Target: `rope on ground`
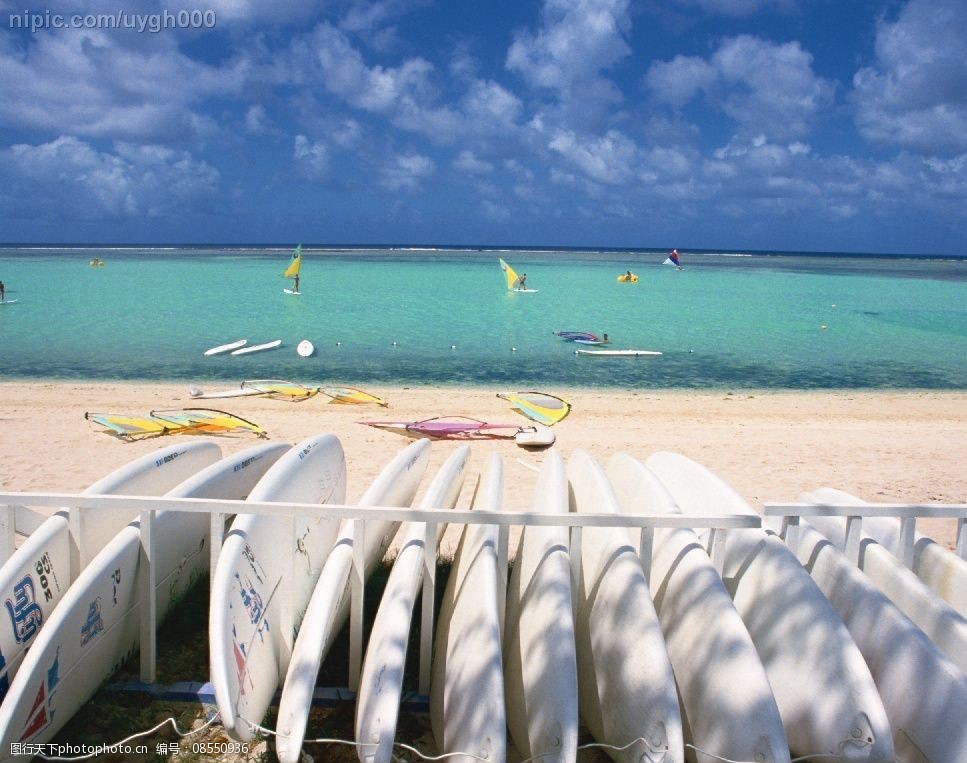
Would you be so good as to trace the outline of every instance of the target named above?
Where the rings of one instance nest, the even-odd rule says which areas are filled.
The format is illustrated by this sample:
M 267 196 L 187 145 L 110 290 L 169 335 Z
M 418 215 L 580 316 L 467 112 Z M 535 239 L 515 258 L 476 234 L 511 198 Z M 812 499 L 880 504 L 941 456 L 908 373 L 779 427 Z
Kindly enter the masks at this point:
M 155 733 L 169 723 L 177 735 L 183 739 L 198 733 L 212 725 L 220 717 L 216 711 L 203 725 L 198 728 L 183 732 L 179 729 L 175 717 L 167 718 L 153 727 L 145 731 L 133 734 L 111 745 L 96 745 L 100 750 L 89 754 L 78 756 L 46 756 L 41 753 L 35 754 L 38 758 L 50 761 L 81 761 L 93 758 L 104 752 L 108 752 L 112 749 L 122 747 L 133 740 Z

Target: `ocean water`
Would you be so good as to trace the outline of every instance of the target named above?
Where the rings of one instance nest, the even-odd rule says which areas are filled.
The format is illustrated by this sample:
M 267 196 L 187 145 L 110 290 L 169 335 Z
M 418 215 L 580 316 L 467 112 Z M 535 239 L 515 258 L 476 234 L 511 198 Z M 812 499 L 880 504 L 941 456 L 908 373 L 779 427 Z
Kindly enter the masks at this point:
M 396 249 L 304 250 L 300 297 L 284 295 L 290 250 L 209 248 L 23 249 L 0 248 L 0 278 L 17 304 L 0 307 L 0 378 L 183 380 L 204 384 L 272 377 L 312 383 L 471 384 L 526 387 L 711 388 L 967 388 L 967 261 L 950 259 L 714 253 L 683 253 L 684 271 L 661 265 L 664 252 L 493 251 Z M 608 332 L 612 348 L 659 350 L 657 358 L 595 358 L 574 355 L 577 346 L 552 335 L 560 329 Z M 246 356 L 202 356 L 206 348 L 242 338 L 254 344 L 281 338 L 282 348 Z M 496 258 L 506 258 L 538 293 L 508 293 Z M 316 345 L 315 357 L 300 359 L 294 346 L 306 337 Z M 629 268 L 641 277 L 637 284 L 618 284 L 615 277 Z M 91 257 L 105 259 L 105 268 L 88 267 Z

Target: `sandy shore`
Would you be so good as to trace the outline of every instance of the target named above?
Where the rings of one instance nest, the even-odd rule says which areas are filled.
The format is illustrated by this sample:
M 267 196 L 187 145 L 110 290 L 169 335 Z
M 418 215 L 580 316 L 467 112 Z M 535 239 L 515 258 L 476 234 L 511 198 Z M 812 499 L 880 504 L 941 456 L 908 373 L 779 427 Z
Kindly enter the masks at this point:
M 582 447 L 603 462 L 620 450 L 643 459 L 657 450 L 676 450 L 712 468 L 759 510 L 765 501 L 796 501 L 801 491 L 823 486 L 836 486 L 872 501 L 923 502 L 967 502 L 967 471 L 962 466 L 967 447 L 967 392 L 707 392 L 555 390 L 573 403 L 572 415 L 556 427 L 557 445 L 565 456 Z M 0 487 L 18 491 L 79 491 L 117 467 L 166 443 L 165 438 L 126 443 L 102 433 L 82 417 L 85 411 L 133 414 L 203 404 L 188 397 L 187 384 L 35 382 L 0 382 Z M 298 404 L 256 397 L 209 401 L 262 425 L 273 439 L 294 443 L 319 432 L 334 432 L 342 441 L 349 463 L 348 500 L 356 500 L 385 463 L 408 442 L 403 437 L 356 424 L 357 419 L 414 419 L 457 413 L 494 422 L 525 422 L 489 389 L 367 387 L 390 402 L 390 409 L 329 404 L 323 395 Z M 531 469 L 542 457 L 504 441 L 475 442 L 471 464 L 475 476 L 494 449 L 504 455 L 506 505 L 513 509 L 528 509 L 537 476 Z M 919 529 L 952 547 L 955 530 L 953 521 L 921 520 Z M 225 453 L 251 446 L 252 436 L 216 437 Z M 440 464 L 456 445 L 444 441 L 434 445 L 431 470 Z M 472 478 L 462 493 L 458 506 L 469 506 Z M 444 553 L 453 548 L 453 533 L 445 539 Z M 233 386 L 212 384 L 212 389 Z

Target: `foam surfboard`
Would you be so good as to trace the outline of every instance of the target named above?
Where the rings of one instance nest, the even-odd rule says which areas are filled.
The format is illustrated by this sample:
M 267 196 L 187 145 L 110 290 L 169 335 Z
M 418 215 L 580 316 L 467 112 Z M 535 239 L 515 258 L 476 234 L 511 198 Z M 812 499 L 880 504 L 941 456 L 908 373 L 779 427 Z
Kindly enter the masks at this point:
M 348 617 L 351 593 L 350 580 L 355 542 L 355 520 L 344 520 L 313 591 L 292 654 L 285 677 L 278 715 L 276 752 L 280 761 L 296 763 L 300 757 L 318 671 L 332 642 Z M 410 506 L 428 465 L 431 441 L 424 439 L 413 443 L 399 453 L 382 471 L 360 500 L 359 506 Z M 381 560 L 398 527 L 396 522 L 374 520 L 367 522 L 363 552 L 365 560 L 364 577 L 368 577 Z
M 576 759 L 578 738 L 578 688 L 568 527 L 523 527 L 518 545 L 506 605 L 504 644 L 505 688 L 508 727 L 517 750 L 526 758 L 540 755 L 548 761 L 571 761 Z M 565 513 L 569 511 L 567 478 L 564 461 L 556 450 L 550 450 L 543 460 L 531 504 L 535 513 Z
M 845 760 L 870 762 L 894 760 L 891 728 L 870 671 L 841 618 L 796 557 L 776 535 L 760 529 L 733 529 L 726 532 L 722 575 L 734 603 L 751 636 L 771 684 L 793 755 L 838 755 Z M 675 453 L 659 452 L 649 457 L 645 465 L 658 476 L 684 514 L 706 514 L 718 511 L 729 514 L 756 514 L 741 496 L 715 474 L 690 459 Z
M 507 746 L 503 671 L 502 667 L 500 615 L 498 611 L 497 527 L 492 525 L 468 525 L 464 528 L 442 599 L 436 625 L 430 689 L 430 714 L 432 730 L 440 753 L 468 751 L 484 759 L 505 761 Z M 484 478 L 473 501 L 473 509 L 499 511 L 502 505 L 503 470 L 500 455 L 492 452 Z
M 658 619 L 631 532 L 625 528 L 585 528 L 582 535 L 581 558 L 575 624 L 581 716 L 597 742 L 627 748 L 622 754 L 625 760 L 660 760 L 664 763 L 683 763 L 684 739 L 675 680 Z M 571 490 L 571 509 L 580 512 L 620 513 L 620 505 L 603 470 L 586 452 L 576 449 L 568 462 L 567 472 Z
M 93 510 L 71 508 L 59 511 L 45 520 L 0 568 L 0 597 L 5 603 L 5 616 L 9 618 L 8 627 L 0 628 L 0 700 L 4 696 L 27 650 L 70 587 L 80 570 L 136 513 L 120 509 Z M 161 495 L 221 456 L 220 448 L 209 442 L 198 441 L 178 444 L 153 451 L 121 467 L 84 490 L 87 495 Z M 81 560 L 77 539 L 71 537 L 70 527 L 72 515 L 81 535 L 86 558 Z
M 404 536 L 373 622 L 362 670 L 357 698 L 355 728 L 360 760 L 366 763 L 391 763 L 403 686 L 403 676 L 413 611 L 422 582 L 425 558 L 424 549 L 426 527 L 424 523 L 408 523 L 404 528 Z M 463 485 L 465 471 L 470 454 L 470 446 L 464 445 L 454 451 L 440 469 L 418 505 L 424 509 L 450 509 L 455 505 Z M 441 523 L 438 527 L 435 542 L 442 536 L 445 525 Z
M 654 529 L 650 587 L 664 635 L 684 713 L 686 741 L 711 754 L 731 760 L 789 763 L 789 748 L 774 694 L 753 642 L 718 573 L 693 529 Z M 629 512 L 682 514 L 671 495 L 648 468 L 632 457 L 619 453 L 611 458 L 607 472 L 623 510 Z M 699 754 L 698 761 L 713 760 Z
M 237 516 L 225 541 L 213 576 L 209 620 L 209 640 L 212 684 L 221 721 L 227 733 L 240 741 L 251 741 L 286 670 L 299 624 L 338 529 L 337 521 L 305 516 L 291 520 L 250 514 Z M 250 493 L 247 500 L 310 503 L 342 503 L 345 497 L 346 469 L 344 452 L 336 436 L 325 434 L 308 438 L 291 449 L 274 464 Z
M 0 749 L 9 750 L 12 742 L 47 743 L 57 733 L 137 648 L 140 636 L 141 546 L 140 522 L 136 521 L 123 528 L 78 576 L 25 658 L 0 711 Z M 210 520 L 209 514 L 159 511 L 154 524 L 154 544 L 158 623 L 206 570 L 209 562 L 208 547 Z M 264 444 L 240 452 L 212 464 L 167 493 L 168 497 L 234 499 L 243 499 L 262 474 L 290 446 L 283 444 Z

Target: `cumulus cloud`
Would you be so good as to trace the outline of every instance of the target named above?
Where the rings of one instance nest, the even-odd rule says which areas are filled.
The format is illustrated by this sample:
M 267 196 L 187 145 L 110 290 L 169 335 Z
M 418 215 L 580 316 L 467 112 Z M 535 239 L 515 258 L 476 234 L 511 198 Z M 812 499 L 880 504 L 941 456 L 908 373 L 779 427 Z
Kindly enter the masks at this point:
M 329 150 L 323 142 L 312 142 L 304 135 L 300 134 L 295 137 L 293 155 L 293 160 L 297 169 L 302 176 L 313 181 L 321 181 L 326 179 L 329 173 Z
M 535 34 L 525 31 L 517 32 L 504 62 L 507 68 L 518 73 L 529 85 L 553 91 L 567 111 L 571 121 L 596 117 L 610 105 L 622 101 L 621 91 L 602 73 L 630 54 L 631 50 L 626 40 L 631 25 L 628 10 L 629 0 L 546 0 L 543 8 L 541 26 Z
M 697 8 L 705 13 L 735 17 L 747 16 L 761 12 L 774 9 L 788 12 L 796 9 L 799 4 L 798 0 L 676 0 L 678 5 Z
M 435 172 L 435 163 L 429 158 L 419 154 L 414 153 L 397 156 L 380 171 L 380 185 L 388 191 L 415 190 L 421 186 L 423 182 Z
M 453 162 L 453 167 L 460 172 L 472 175 L 483 175 L 492 173 L 495 167 L 490 162 L 484 161 L 476 157 L 473 151 L 467 150 L 463 150 Z
M 94 138 L 162 143 L 186 142 L 206 138 L 217 131 L 216 123 L 199 108 L 207 98 L 239 93 L 249 71 L 248 63 L 239 57 L 219 66 L 208 65 L 181 54 L 171 36 L 152 35 L 136 48 L 126 47 L 129 37 L 97 30 L 52 30 L 31 38 L 22 48 L 10 45 L 0 51 L 0 125 Z
M 820 113 L 833 102 L 834 85 L 812 71 L 812 56 L 797 42 L 778 44 L 750 35 L 740 35 L 725 40 L 709 59 L 679 56 L 671 61 L 653 63 L 644 80 L 656 99 L 680 107 L 702 92 L 713 106 L 720 109 L 746 130 L 765 133 L 779 139 L 805 136 Z
M 856 120 L 861 133 L 871 141 L 929 153 L 957 154 L 967 150 L 967 35 L 967 5 L 961 0 L 910 0 L 894 22 L 881 21 L 878 25 L 875 49 L 877 58 L 871 66 L 860 69 L 854 77 L 852 99 L 856 106 Z
M 20 217 L 25 211 L 28 216 L 96 220 L 146 216 L 160 217 L 202 204 L 214 196 L 220 181 L 219 171 L 203 161 L 198 161 L 186 152 L 159 146 L 119 144 L 113 153 L 100 152 L 85 142 L 69 136 L 62 136 L 50 142 L 37 145 L 17 144 L 0 151 L 0 177 L 10 197 L 22 200 L 29 208 L 5 211 L 11 216 Z M 29 209 L 31 201 L 38 206 Z
M 631 140 L 617 130 L 610 130 L 603 136 L 581 137 L 570 131 L 562 130 L 557 132 L 548 144 L 549 148 L 561 156 L 570 164 L 582 172 L 587 178 L 606 185 L 616 185 L 626 182 L 632 178 L 637 156 L 637 148 Z

